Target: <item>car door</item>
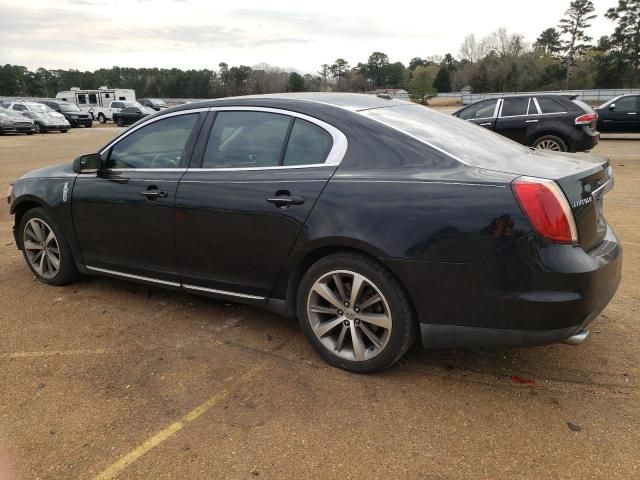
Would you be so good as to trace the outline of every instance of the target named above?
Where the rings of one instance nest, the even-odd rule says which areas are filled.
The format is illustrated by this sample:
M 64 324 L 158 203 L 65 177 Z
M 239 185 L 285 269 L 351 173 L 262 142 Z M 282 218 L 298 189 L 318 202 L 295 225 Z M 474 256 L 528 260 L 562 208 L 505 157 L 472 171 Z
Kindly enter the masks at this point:
M 528 113 L 528 109 L 530 101 L 530 97 L 508 97 L 503 99 L 495 126 L 495 131 L 500 134 L 524 145 L 529 145 L 527 130 L 528 131 L 530 123 L 539 123 L 539 116 L 537 111 L 529 117 Z
M 639 122 L 640 112 L 638 102 L 640 97 L 631 95 L 618 98 L 617 100 L 598 112 L 601 117 L 599 124 L 602 132 L 625 132 L 638 131 L 640 126 Z
M 75 229 L 84 264 L 91 270 L 126 276 L 140 276 L 154 279 L 160 283 L 179 284 L 178 267 L 175 252 L 173 221 L 175 195 L 179 179 L 186 170 L 198 130 L 204 119 L 206 109 L 179 112 L 152 120 L 127 131 L 101 152 L 105 168 L 95 173 L 78 175 L 72 194 L 72 211 Z
M 460 111 L 457 116 L 462 119 L 466 120 L 483 127 L 492 130 L 495 128 L 495 124 L 497 113 L 501 100 L 497 99 L 488 99 L 476 103 Z
M 203 130 L 196 149 L 201 160 L 192 165 L 181 179 L 176 200 L 176 240 L 183 286 L 187 289 L 260 302 L 268 296 L 275 280 L 319 195 L 334 172 L 346 149 L 346 137 L 334 127 L 313 118 L 293 112 L 253 107 L 237 107 L 213 112 Z

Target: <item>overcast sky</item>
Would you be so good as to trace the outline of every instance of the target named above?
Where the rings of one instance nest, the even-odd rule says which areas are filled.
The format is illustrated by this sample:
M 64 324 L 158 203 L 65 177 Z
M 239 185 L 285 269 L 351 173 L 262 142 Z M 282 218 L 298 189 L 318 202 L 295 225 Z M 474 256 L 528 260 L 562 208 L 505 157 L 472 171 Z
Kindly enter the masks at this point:
M 450 52 L 456 56 L 464 36 L 470 33 L 483 36 L 501 27 L 524 35 L 532 43 L 543 29 L 556 26 L 569 4 L 569 0 L 537 0 L 533 3 L 514 0 L 409 1 L 405 2 L 330 0 L 303 1 L 185 0 L 0 0 L 0 64 L 18 64 L 32 68 L 70 68 L 89 70 L 110 66 L 200 68 L 216 69 L 219 63 L 254 65 L 262 62 L 307 73 L 316 71 L 319 65 L 343 57 L 353 65 L 366 60 L 372 51 L 381 51 L 389 55 L 391 61 L 401 61 L 406 64 L 412 58 Z M 613 31 L 613 23 L 602 16 L 608 8 L 617 4 L 617 0 L 593 0 L 598 16 L 588 33 L 596 39 Z

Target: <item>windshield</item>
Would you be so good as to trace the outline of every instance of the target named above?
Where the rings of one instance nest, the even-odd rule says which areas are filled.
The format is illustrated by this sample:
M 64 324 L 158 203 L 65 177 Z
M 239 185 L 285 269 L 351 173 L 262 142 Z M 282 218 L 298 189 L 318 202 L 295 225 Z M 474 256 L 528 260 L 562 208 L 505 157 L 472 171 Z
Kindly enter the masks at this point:
M 14 118 L 19 117 L 23 117 L 23 115 L 17 112 L 16 112 L 2 108 L 0 108 L 0 115 L 4 117 L 9 117 Z
M 75 105 L 71 104 L 64 104 L 60 103 L 59 106 L 61 111 L 64 112 L 78 112 L 82 111 Z
M 155 99 L 151 98 L 153 99 L 148 99 L 148 100 L 152 105 L 157 106 L 167 106 L 166 102 L 160 99 Z
M 365 116 L 378 121 L 412 136 L 450 155 L 466 164 L 478 167 L 489 168 L 497 164 L 503 165 L 505 158 L 520 156 L 531 152 L 528 148 L 474 124 L 455 117 L 437 112 L 430 108 L 419 105 L 403 105 L 391 107 L 371 109 L 359 112 Z
M 138 102 L 136 101 L 124 101 L 126 102 L 122 102 L 125 106 L 126 107 L 145 108 Z
M 53 112 L 51 108 L 46 105 L 38 103 L 31 103 L 27 104 L 30 110 L 31 111 L 37 113 L 45 114 Z

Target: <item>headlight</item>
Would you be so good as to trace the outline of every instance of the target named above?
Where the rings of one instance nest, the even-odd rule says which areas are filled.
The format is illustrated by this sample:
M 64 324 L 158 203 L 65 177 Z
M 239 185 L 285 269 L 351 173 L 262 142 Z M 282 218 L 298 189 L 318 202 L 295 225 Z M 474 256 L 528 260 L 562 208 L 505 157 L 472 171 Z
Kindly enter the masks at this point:
M 12 126 L 14 122 L 12 120 L 8 119 L 2 119 L 1 121 L 0 119 L 0 124 L 4 125 L 5 126 Z
M 78 117 L 78 115 L 70 115 L 70 118 L 73 119 L 77 119 Z

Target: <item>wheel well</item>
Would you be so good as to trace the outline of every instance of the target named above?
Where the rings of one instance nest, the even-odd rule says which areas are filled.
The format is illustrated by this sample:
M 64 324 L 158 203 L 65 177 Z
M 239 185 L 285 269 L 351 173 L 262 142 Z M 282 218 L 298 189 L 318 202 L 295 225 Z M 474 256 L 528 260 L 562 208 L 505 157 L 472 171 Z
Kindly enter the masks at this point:
M 561 132 L 555 131 L 547 131 L 545 132 L 541 132 L 536 134 L 536 135 L 533 139 L 532 144 L 540 138 L 544 136 L 548 136 L 549 135 L 557 137 L 561 139 L 565 144 L 568 150 L 570 148 L 570 144 L 567 137 L 563 134 Z
M 286 299 L 286 315 L 292 317 L 296 317 L 298 288 L 302 278 L 309 268 L 316 262 L 322 258 L 329 255 L 340 252 L 351 252 L 366 256 L 379 263 L 381 263 L 378 258 L 363 250 L 357 248 L 341 246 L 322 246 L 310 252 L 305 256 L 302 259 L 290 274 L 287 286 Z M 415 314 L 415 306 L 408 290 L 398 276 L 384 264 L 382 265 L 393 275 L 405 292 Z
M 17 205 L 14 211 L 15 219 L 15 228 L 17 229 L 21 223 L 22 219 L 26 212 L 34 208 L 42 207 L 42 205 L 34 201 L 26 200 Z M 21 242 L 21 238 L 19 234 L 17 237 L 19 242 Z M 22 248 L 22 245 L 17 245 L 21 248 Z

